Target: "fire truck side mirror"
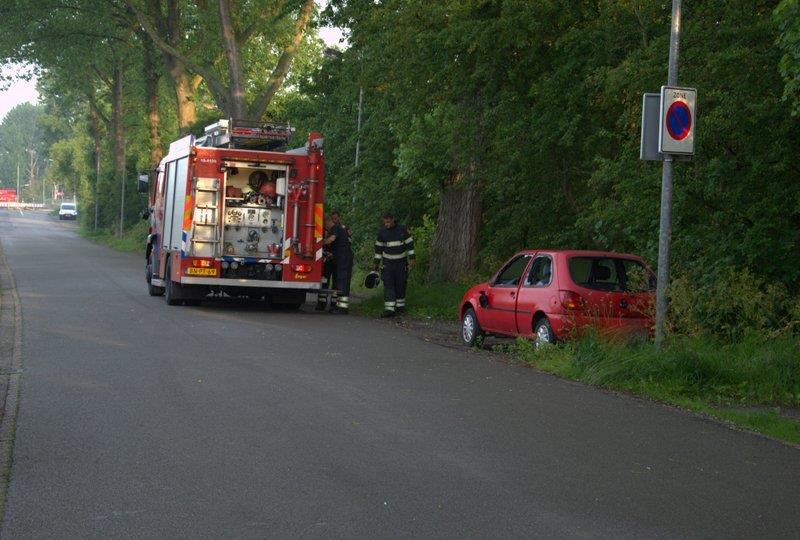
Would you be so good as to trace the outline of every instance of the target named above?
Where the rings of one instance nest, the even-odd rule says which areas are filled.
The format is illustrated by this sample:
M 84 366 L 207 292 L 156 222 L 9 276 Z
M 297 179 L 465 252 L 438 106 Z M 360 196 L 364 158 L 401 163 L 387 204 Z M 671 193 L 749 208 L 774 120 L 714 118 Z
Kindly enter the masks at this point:
M 149 189 L 149 175 L 146 173 L 140 173 L 138 178 L 138 182 L 137 189 L 138 193 L 148 193 Z

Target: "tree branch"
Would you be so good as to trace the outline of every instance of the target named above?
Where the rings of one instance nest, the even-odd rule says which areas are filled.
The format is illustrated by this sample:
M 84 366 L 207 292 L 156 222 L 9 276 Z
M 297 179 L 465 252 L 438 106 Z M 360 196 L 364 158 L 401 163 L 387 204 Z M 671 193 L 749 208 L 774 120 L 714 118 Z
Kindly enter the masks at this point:
M 274 96 L 283 83 L 293 60 L 302 41 L 309 21 L 313 12 L 314 4 L 314 0 L 306 0 L 299 12 L 295 25 L 295 30 L 294 35 L 291 41 L 284 50 L 276 66 L 268 79 L 265 90 L 256 99 L 253 103 L 250 109 L 250 117 L 257 119 L 261 119 L 265 113 L 266 109 Z
M 219 97 L 223 99 L 226 93 L 226 88 L 212 70 L 205 66 L 198 64 L 190 59 L 164 40 L 158 33 L 152 24 L 135 6 L 130 0 L 123 0 L 135 15 L 138 22 L 146 33 L 157 47 L 165 53 L 169 55 L 195 73 L 202 76 L 206 81 L 211 92 L 215 95 L 215 99 Z
M 279 18 L 286 4 L 286 0 L 279 0 L 272 10 L 265 10 L 261 12 L 254 18 L 252 23 L 243 30 L 241 34 L 237 36 L 237 41 L 240 45 L 246 43 L 259 27 L 270 19 L 275 20 Z

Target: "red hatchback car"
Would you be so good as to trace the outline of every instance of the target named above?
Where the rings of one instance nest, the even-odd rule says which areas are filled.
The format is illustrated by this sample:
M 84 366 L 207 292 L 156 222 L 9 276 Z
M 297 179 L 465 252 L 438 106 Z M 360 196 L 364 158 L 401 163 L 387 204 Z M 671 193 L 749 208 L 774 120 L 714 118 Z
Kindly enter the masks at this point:
M 642 258 L 635 255 L 593 251 L 541 251 L 532 250 L 516 253 L 489 281 L 476 285 L 467 291 L 462 300 L 459 314 L 462 325 L 462 339 L 466 345 L 472 346 L 480 336 L 487 334 L 502 336 L 520 336 L 537 339 L 537 343 L 551 343 L 579 335 L 587 328 L 592 328 L 601 334 L 649 336 L 652 326 L 652 308 L 654 300 L 655 275 Z

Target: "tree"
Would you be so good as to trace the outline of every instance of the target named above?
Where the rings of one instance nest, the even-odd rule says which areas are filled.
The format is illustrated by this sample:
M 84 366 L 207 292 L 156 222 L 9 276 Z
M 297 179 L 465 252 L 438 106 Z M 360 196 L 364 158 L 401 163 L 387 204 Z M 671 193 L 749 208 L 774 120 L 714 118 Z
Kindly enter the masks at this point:
M 124 0 L 125 4 L 135 15 L 143 30 L 162 53 L 175 86 L 179 113 L 179 124 L 182 130 L 186 129 L 195 118 L 193 98 L 188 97 L 198 89 L 201 83 L 205 84 L 216 105 L 228 117 L 261 119 L 274 96 L 283 83 L 304 38 L 314 11 L 314 0 L 291 1 L 283 0 L 252 1 L 239 4 L 235 11 L 231 0 L 216 0 L 217 13 L 197 5 L 191 12 L 195 25 L 189 29 L 183 22 L 189 11 L 176 0 L 166 0 L 166 14 L 161 3 L 153 0 L 141 3 L 133 0 Z M 254 63 L 242 61 L 255 50 L 267 52 L 275 45 L 283 50 L 267 78 L 252 68 Z M 295 13 L 292 27 L 287 27 L 287 16 Z M 186 68 L 194 74 L 194 80 L 189 83 Z M 180 30 L 185 29 L 192 39 L 185 39 Z

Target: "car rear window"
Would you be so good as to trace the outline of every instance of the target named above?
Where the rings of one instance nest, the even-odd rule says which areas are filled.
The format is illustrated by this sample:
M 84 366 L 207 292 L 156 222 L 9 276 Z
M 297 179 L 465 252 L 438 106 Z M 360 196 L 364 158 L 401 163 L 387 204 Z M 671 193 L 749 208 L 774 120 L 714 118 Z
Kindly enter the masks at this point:
M 568 264 L 571 278 L 578 285 L 591 289 L 616 292 L 643 292 L 655 290 L 655 278 L 640 262 L 630 259 L 607 257 L 571 257 Z
M 61 207 L 64 210 L 75 210 L 75 205 L 73 204 L 62 204 Z

